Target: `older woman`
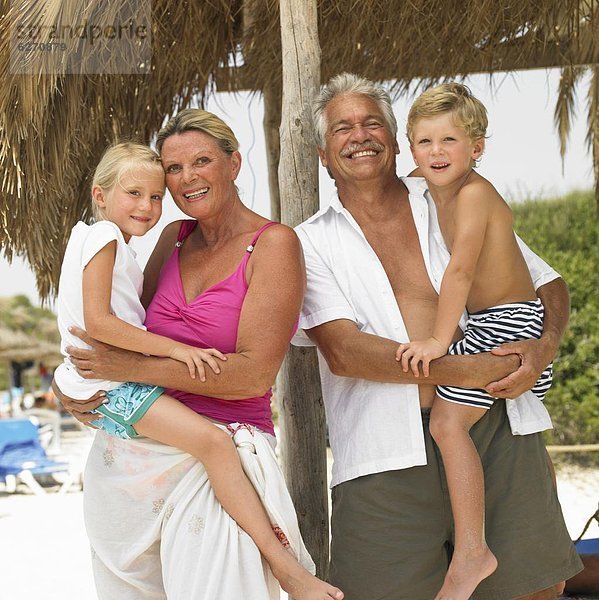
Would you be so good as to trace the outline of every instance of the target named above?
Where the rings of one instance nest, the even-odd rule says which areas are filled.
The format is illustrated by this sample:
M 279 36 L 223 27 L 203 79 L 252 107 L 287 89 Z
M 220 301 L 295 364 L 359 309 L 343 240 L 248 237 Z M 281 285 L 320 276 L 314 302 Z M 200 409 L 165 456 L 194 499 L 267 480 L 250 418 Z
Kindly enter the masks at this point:
M 147 265 L 142 300 L 147 309 L 146 324 L 148 330 L 198 347 L 215 347 L 228 356 L 219 375 L 207 372 L 205 381 L 190 378 L 183 363 L 125 351 L 99 343 L 78 329 L 77 333 L 93 347 L 89 350 L 71 349 L 73 362 L 84 377 L 155 384 L 167 388 L 167 393 L 218 424 L 243 423 L 242 433 L 250 432 L 249 442 L 259 450 L 274 433 L 270 409 L 271 387 L 296 326 L 305 284 L 301 247 L 292 229 L 268 221 L 242 205 L 234 182 L 242 165 L 236 138 L 227 125 L 212 114 L 194 108 L 179 112 L 159 133 L 157 141 L 169 189 L 178 207 L 192 219 L 167 225 Z M 271 585 L 256 546 L 215 500 L 202 465 L 183 452 L 146 439 L 122 441 L 98 432 L 90 453 L 85 476 L 85 517 L 93 552 L 93 569 L 100 598 L 125 600 L 254 599 L 278 598 L 278 588 Z M 342 598 L 338 589 L 322 582 L 306 584 L 305 580 L 286 582 L 290 592 L 307 599 Z M 99 405 L 100 399 L 75 404 L 64 398 L 63 405 L 84 423 L 96 417 L 85 413 Z

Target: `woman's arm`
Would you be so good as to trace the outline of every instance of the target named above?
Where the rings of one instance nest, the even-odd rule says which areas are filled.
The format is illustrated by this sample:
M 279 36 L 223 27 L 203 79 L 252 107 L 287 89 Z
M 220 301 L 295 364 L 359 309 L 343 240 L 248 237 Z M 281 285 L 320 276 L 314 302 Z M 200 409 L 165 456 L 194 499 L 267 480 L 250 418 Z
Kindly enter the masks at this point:
M 64 395 L 58 387 L 54 378 L 53 379 L 51 385 L 54 394 L 64 409 L 68 411 L 72 416 L 82 423 L 87 425 L 92 428 L 97 428 L 89 423 L 94 420 L 98 419 L 98 414 L 91 412 L 103 404 L 106 399 L 106 392 L 102 390 L 97 392 L 86 401 L 74 400 L 69 397 Z
M 286 226 L 279 225 L 268 228 L 261 236 L 247 267 L 248 290 L 240 317 L 236 352 L 227 355 L 227 361 L 220 364 L 221 372 L 218 376 L 208 371 L 205 382 L 189 379 L 185 366 L 170 359 L 148 357 L 94 342 L 78 329 L 73 331 L 93 347 L 89 350 L 70 348 L 71 358 L 83 377 L 116 380 L 128 380 L 178 389 L 198 394 L 233 400 L 262 395 L 271 387 L 287 350 L 292 331 L 300 309 L 305 287 L 305 272 L 301 248 L 296 234 Z

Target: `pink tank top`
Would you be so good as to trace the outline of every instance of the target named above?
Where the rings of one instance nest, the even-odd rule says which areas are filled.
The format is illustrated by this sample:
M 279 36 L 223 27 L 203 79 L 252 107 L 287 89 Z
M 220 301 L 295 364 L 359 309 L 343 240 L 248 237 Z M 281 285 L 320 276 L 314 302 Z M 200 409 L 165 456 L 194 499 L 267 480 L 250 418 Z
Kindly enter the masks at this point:
M 187 344 L 202 348 L 215 348 L 224 353 L 234 353 L 236 349 L 237 334 L 241 310 L 248 287 L 245 277 L 245 269 L 254 247 L 261 233 L 276 222 L 269 222 L 257 231 L 239 265 L 231 275 L 207 289 L 189 303 L 186 302 L 179 267 L 179 249 L 183 241 L 198 226 L 195 220 L 185 220 L 181 225 L 175 250 L 162 269 L 156 292 L 147 310 L 145 324 L 149 332 L 162 335 Z M 248 423 L 274 435 L 270 402 L 272 390 L 268 390 L 263 396 L 234 401 L 193 394 L 167 388 L 167 393 L 200 414 L 225 423 L 234 422 Z

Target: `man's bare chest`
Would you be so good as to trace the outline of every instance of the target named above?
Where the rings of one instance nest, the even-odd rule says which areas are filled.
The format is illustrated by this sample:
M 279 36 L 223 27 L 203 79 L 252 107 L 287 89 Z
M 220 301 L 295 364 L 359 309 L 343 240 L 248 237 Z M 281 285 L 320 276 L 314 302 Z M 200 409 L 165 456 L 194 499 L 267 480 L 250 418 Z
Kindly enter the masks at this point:
M 396 298 L 401 307 L 402 301 L 422 299 L 436 299 L 437 295 L 429 279 L 416 229 L 411 218 L 409 222 L 405 222 L 398 225 L 375 229 L 368 229 L 364 231 L 365 236 L 379 259 L 388 278 Z

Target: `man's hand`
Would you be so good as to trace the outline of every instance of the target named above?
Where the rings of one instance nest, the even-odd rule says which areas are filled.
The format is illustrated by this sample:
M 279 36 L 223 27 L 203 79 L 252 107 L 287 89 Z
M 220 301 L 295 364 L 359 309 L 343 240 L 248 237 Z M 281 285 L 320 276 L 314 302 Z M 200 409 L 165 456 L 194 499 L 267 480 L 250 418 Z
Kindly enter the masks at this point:
M 527 339 L 502 345 L 492 350 L 492 354 L 500 356 L 515 354 L 520 357 L 520 367 L 515 371 L 501 380 L 490 384 L 484 389 L 496 397 L 514 399 L 532 388 L 548 364 L 552 361 L 556 351 L 553 344 L 546 340 Z
M 53 378 L 52 385 L 52 390 L 64 409 L 80 422 L 92 428 L 96 429 L 90 422 L 102 418 L 102 416 L 91 412 L 103 404 L 107 394 L 103 391 L 99 391 L 86 401 L 76 401 L 69 397 L 64 395 L 57 385 Z
M 83 330 L 77 327 L 71 327 L 70 332 L 92 347 L 87 349 L 70 346 L 66 348 L 72 362 L 81 376 L 86 379 L 104 379 L 112 381 L 123 382 L 129 381 L 134 362 L 142 355 L 115 347 L 98 341 L 91 337 Z
M 521 365 L 514 373 L 496 382 L 489 384 L 485 389 L 494 396 L 505 398 L 514 398 L 532 388 L 547 365 L 553 361 L 558 350 L 560 341 L 568 324 L 570 302 L 567 286 L 563 279 L 558 278 L 537 289 L 537 293 L 543 304 L 545 310 L 542 337 L 538 340 L 527 340 L 506 344 L 492 351 L 496 355 L 503 355 L 515 353 L 520 357 Z

